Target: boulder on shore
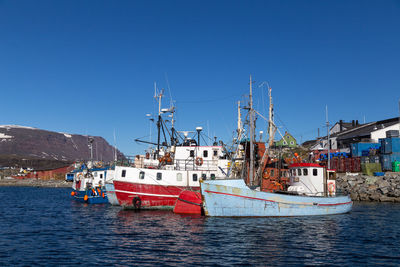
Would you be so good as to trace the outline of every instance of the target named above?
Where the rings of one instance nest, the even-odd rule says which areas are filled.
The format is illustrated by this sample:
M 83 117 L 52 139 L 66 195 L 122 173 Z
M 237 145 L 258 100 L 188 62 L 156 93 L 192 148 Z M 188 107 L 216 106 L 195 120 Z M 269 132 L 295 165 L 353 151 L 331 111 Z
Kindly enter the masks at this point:
M 349 194 L 353 201 L 366 201 L 389 202 L 400 202 L 400 173 L 386 172 L 384 176 L 369 176 L 362 174 L 338 174 L 337 181 L 337 188 L 339 193 Z

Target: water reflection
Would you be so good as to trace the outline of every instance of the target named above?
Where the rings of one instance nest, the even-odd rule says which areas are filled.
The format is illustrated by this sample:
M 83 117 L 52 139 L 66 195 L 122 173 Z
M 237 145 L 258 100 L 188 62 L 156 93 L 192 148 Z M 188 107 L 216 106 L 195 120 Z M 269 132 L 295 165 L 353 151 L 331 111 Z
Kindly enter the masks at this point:
M 241 218 L 236 219 L 228 218 L 207 218 L 205 227 L 206 235 L 210 237 L 205 245 L 210 253 L 215 246 L 219 246 L 221 254 L 229 254 L 230 251 L 236 251 L 235 258 L 231 258 L 232 264 L 271 265 L 281 265 L 292 264 L 311 265 L 326 264 L 327 260 L 331 262 L 338 262 L 337 257 L 346 253 L 347 246 L 343 241 L 343 234 L 355 226 L 350 227 L 346 222 L 350 214 L 344 215 L 309 217 L 281 218 Z M 211 261 L 219 259 L 217 257 L 213 257 Z M 233 239 L 240 242 L 232 242 Z
M 54 189 L 21 188 L 9 189 L 0 188 L 0 194 L 6 195 L 0 205 L 0 265 L 74 265 L 83 263 L 109 265 L 216 265 L 226 266 L 239 265 L 264 266 L 313 265 L 396 265 L 400 260 L 400 229 L 398 225 L 400 218 L 400 205 L 377 203 L 356 203 L 352 212 L 348 214 L 329 216 L 284 218 L 207 218 L 199 216 L 184 216 L 174 214 L 170 211 L 145 210 L 138 212 L 108 205 L 89 205 L 72 201 L 69 195 L 70 190 Z

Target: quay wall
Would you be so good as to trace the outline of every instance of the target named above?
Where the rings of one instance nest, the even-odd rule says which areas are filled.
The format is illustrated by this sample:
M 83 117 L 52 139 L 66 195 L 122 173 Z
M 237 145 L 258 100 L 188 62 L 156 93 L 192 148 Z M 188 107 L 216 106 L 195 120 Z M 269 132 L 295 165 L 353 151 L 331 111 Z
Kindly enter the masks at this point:
M 336 185 L 338 192 L 351 195 L 350 196 L 353 201 L 364 201 L 387 202 L 400 202 L 400 173 L 386 172 L 384 176 L 369 176 L 362 174 L 339 174 L 337 178 Z

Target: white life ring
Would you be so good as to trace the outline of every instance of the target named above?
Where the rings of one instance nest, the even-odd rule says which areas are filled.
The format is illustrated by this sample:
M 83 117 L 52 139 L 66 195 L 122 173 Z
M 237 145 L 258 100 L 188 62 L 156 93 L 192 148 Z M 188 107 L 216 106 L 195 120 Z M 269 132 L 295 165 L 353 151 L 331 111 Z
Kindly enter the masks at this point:
M 83 174 L 82 173 L 78 173 L 77 175 L 77 179 L 78 181 L 82 179 L 83 178 Z

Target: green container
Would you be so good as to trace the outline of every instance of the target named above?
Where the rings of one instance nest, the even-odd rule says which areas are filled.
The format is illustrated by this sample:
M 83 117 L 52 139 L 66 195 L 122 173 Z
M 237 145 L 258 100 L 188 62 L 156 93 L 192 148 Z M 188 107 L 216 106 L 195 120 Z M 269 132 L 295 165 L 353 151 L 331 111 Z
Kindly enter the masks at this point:
M 392 162 L 392 171 L 395 172 L 400 172 L 400 161 L 396 161 Z
M 369 176 L 373 176 L 374 172 L 380 172 L 382 171 L 380 163 L 362 163 L 361 165 L 362 173 L 367 175 Z

